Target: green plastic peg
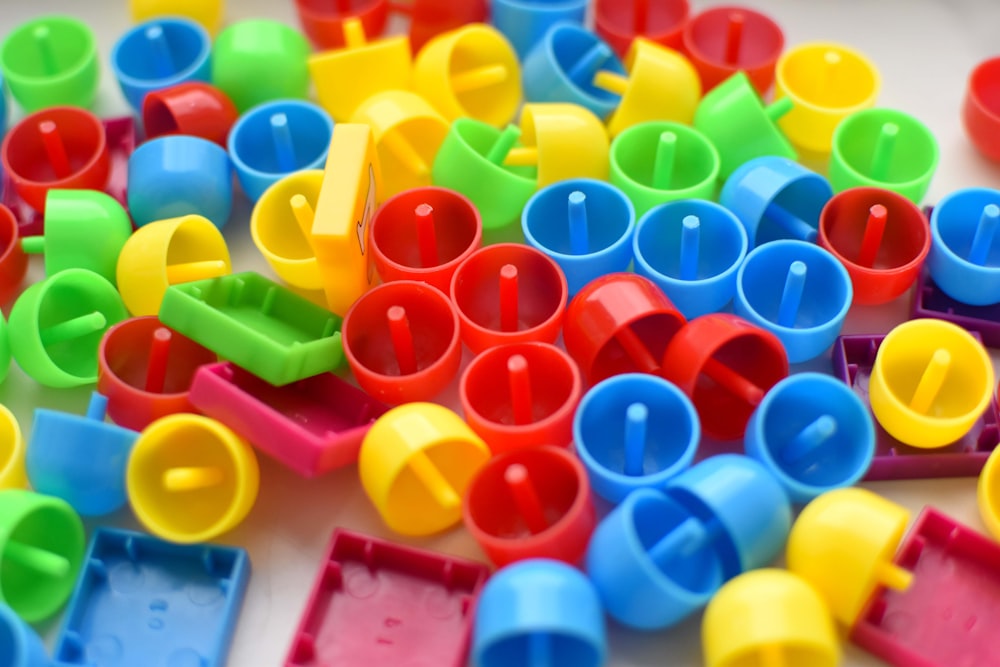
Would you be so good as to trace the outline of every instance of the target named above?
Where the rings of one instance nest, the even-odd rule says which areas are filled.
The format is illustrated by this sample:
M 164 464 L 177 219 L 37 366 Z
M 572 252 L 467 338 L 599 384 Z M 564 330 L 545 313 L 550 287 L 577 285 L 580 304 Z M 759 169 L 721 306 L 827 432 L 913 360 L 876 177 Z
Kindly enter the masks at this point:
M 212 83 L 230 98 L 241 114 L 259 104 L 278 99 L 307 99 L 310 86 L 310 80 L 307 62 L 311 49 L 308 40 L 299 32 L 281 22 L 268 20 L 248 20 L 233 24 L 221 32 L 215 42 L 212 55 Z

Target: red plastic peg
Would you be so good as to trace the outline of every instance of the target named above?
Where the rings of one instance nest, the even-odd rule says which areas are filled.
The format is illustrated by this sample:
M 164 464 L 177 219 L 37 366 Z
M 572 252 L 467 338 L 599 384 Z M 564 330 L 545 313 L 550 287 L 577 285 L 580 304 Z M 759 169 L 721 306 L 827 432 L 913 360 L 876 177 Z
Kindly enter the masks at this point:
M 744 7 L 729 6 L 712 8 L 690 18 L 683 32 L 683 48 L 698 71 L 702 81 L 703 91 L 707 92 L 736 72 L 744 71 L 759 94 L 764 96 L 773 84 L 776 63 L 784 47 L 784 35 L 779 25 L 767 15 Z
M 303 31 L 319 50 L 337 49 L 345 47 L 344 30 L 344 23 L 350 19 L 357 19 L 361 21 L 366 36 L 372 38 L 383 33 L 388 18 L 389 4 L 386 0 L 294 0 Z
M 634 38 L 641 37 L 676 50 L 682 50 L 682 34 L 689 15 L 689 0 L 598 0 L 595 9 L 595 33 L 613 48 L 618 55 L 624 58 L 628 52 Z

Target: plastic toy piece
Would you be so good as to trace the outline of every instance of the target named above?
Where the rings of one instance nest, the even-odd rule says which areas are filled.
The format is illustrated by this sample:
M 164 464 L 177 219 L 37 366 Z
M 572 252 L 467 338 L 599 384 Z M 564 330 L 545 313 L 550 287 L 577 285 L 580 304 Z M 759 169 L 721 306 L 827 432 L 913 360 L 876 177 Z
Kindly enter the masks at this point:
M 789 98 L 783 98 L 765 107 L 745 73 L 738 72 L 705 94 L 695 113 L 694 127 L 701 132 L 715 145 L 720 157 L 719 178 L 726 179 L 742 165 L 755 158 L 766 156 L 783 157 L 793 161 L 798 155 L 776 123 L 793 108 L 794 104 Z
M 43 212 L 47 193 L 51 189 L 84 189 L 103 190 L 108 182 L 110 171 L 110 161 L 105 128 L 97 117 L 83 109 L 68 107 L 56 107 L 43 110 L 28 116 L 15 125 L 6 136 L 0 149 L 0 158 L 3 168 L 17 194 L 35 211 Z
M 65 623 L 56 642 L 55 659 L 63 664 L 80 664 L 101 647 L 113 642 L 122 661 L 168 664 L 170 660 L 188 660 L 204 667 L 224 667 L 250 574 L 250 562 L 245 549 L 215 545 L 178 546 L 141 533 L 101 527 L 94 532 L 87 554 L 86 565 L 69 605 Z M 135 580 L 123 590 L 113 573 L 129 572 Z
M 70 596 L 83 560 L 85 545 L 84 527 L 79 517 L 65 501 L 54 497 L 17 489 L 0 490 L 0 561 L 5 574 L 0 580 L 0 602 L 7 605 L 26 622 L 34 623 L 47 619 L 61 609 Z
M 333 122 L 324 110 L 308 101 L 281 100 L 262 104 L 245 113 L 234 125 L 229 135 L 227 149 L 244 193 L 254 202 L 260 199 L 266 189 L 285 176 L 298 171 L 320 169 L 325 165 L 333 131 Z
M 317 201 L 309 241 L 316 255 L 328 306 L 334 313 L 343 316 L 354 302 L 372 286 L 375 270 L 370 249 L 370 225 L 373 214 L 382 200 L 380 167 L 370 127 L 366 125 L 341 123 L 335 126 L 326 164 L 324 180 Z
M 842 121 L 856 112 L 873 107 L 880 90 L 881 82 L 877 68 L 865 55 L 842 44 L 826 42 L 813 42 L 798 45 L 782 54 L 777 65 L 775 88 L 775 99 L 789 97 L 795 107 L 778 122 L 793 145 L 812 153 L 829 154 L 833 146 L 835 130 Z
M 580 178 L 607 180 L 609 171 L 609 142 L 606 129 L 601 120 L 590 111 L 578 105 L 554 102 L 546 103 L 525 104 L 521 111 L 520 124 L 522 145 L 511 149 L 503 163 L 509 166 L 535 167 L 538 187 L 544 187 L 566 180 Z
M 6 604 L 0 604 L 0 632 L 5 638 L 5 643 L 0 654 L 0 658 L 12 667 L 49 667 L 51 663 L 42 640 L 33 628 L 22 619 Z
M 662 358 L 662 376 L 675 384 L 691 398 L 699 416 L 703 433 L 718 440 L 733 440 L 743 436 L 747 423 L 768 390 L 788 375 L 789 369 L 785 348 L 774 334 L 734 315 L 723 313 L 713 313 L 692 320 L 672 337 Z
M 627 271 L 633 257 L 631 241 L 635 228 L 635 211 L 630 199 L 619 189 L 602 181 L 590 179 L 572 179 L 544 187 L 528 201 L 522 214 L 522 229 L 528 244 L 552 258 L 560 267 L 565 275 L 570 296 L 575 295 L 588 283 L 604 274 Z
M 835 195 L 826 205 L 821 212 L 817 242 L 843 264 L 851 279 L 855 304 L 874 305 L 890 302 L 905 293 L 916 281 L 931 246 L 931 232 L 926 217 L 911 201 L 891 191 L 878 188 L 852 188 Z
M 213 45 L 211 82 L 229 97 L 241 114 L 260 104 L 274 100 L 307 99 L 310 86 L 310 79 L 307 62 L 311 49 L 307 39 L 299 32 L 279 21 L 252 19 L 230 24 L 219 34 Z
M 908 446 L 897 440 L 875 421 L 876 454 L 865 476 L 866 480 L 935 478 L 979 475 L 990 454 L 1000 441 L 996 420 L 997 410 L 995 400 L 966 434 L 948 446 L 932 449 L 924 449 Z M 833 352 L 833 374 L 847 384 L 869 408 L 869 392 L 871 371 L 884 336 L 871 336 L 854 335 L 839 337 Z
M 611 182 L 628 195 L 635 207 L 637 216 L 641 217 L 654 207 L 669 201 L 684 199 L 715 199 L 720 166 L 719 154 L 709 139 L 696 130 L 678 123 L 660 121 L 640 124 L 629 128 L 615 138 L 611 146 Z
M 12 355 L 10 340 L 10 334 L 8 330 L 7 323 L 1 313 L 0 315 L 0 384 L 6 379 L 11 365 Z
M 142 109 L 145 96 L 150 92 L 190 81 L 209 82 L 211 74 L 210 58 L 212 47 L 211 38 L 207 30 L 195 21 L 184 18 L 167 18 L 148 21 L 133 27 L 116 42 L 111 53 L 111 64 L 126 100 L 136 112 Z
M 966 133 L 973 144 L 981 154 L 993 161 L 1000 161 L 1000 141 L 996 138 L 1000 132 L 1000 98 L 996 93 L 1000 79 L 1000 57 L 994 57 L 981 62 L 974 68 L 969 77 L 962 108 L 962 118 Z
M 361 105 L 373 95 L 387 91 L 408 89 L 412 68 L 410 46 L 407 36 L 395 36 L 368 43 L 364 27 L 360 18 L 353 17 L 343 21 L 344 47 L 310 56 L 308 60 L 309 73 L 315 86 L 320 105 L 338 122 L 351 120 Z
M 490 572 L 483 564 L 396 544 L 338 528 L 333 532 L 283 667 L 318 667 L 342 661 L 354 665 L 370 664 L 375 660 L 387 660 L 394 665 L 416 655 L 439 667 L 462 667 L 466 665 L 475 601 Z
M 20 287 L 28 270 L 28 259 L 22 248 L 18 221 L 10 209 L 0 203 L 0 304 L 8 304 L 20 291 Z
M 604 665 L 608 651 L 605 624 L 600 601 L 592 583 L 579 571 L 566 564 L 544 559 L 532 559 L 507 567 L 493 577 L 483 590 L 477 610 L 473 643 L 474 663 L 480 667 L 497 667 L 514 664 L 533 665 L 573 664 L 582 667 L 597 667 Z
M 23 371 L 44 386 L 63 388 L 95 383 L 98 375 L 97 350 L 106 329 L 129 316 L 115 287 L 101 276 L 83 269 L 66 269 L 45 280 L 35 283 L 22 293 L 11 310 L 8 323 L 12 355 Z
M 223 92 L 211 85 L 197 81 L 189 81 L 164 89 L 152 91 L 146 94 L 141 108 L 143 125 L 148 139 L 174 134 L 179 134 L 204 138 L 225 148 L 230 130 L 236 122 L 239 115 L 231 100 Z
M 6 406 L 0 405 L 0 490 L 26 488 L 28 482 L 24 464 L 25 444 L 21 429 L 16 417 Z
M 529 342 L 507 344 L 485 350 L 474 358 L 463 371 L 459 387 L 459 395 L 466 421 L 483 439 L 494 453 L 544 445 L 569 446 L 573 440 L 573 416 L 582 395 L 582 380 L 575 362 L 562 350 L 548 343 Z
M 255 245 L 278 276 L 287 283 L 305 290 L 322 290 L 323 282 L 316 256 L 310 242 L 311 231 L 315 218 L 315 211 L 325 172 L 319 169 L 290 172 L 265 190 L 254 206 L 250 221 L 251 236 Z
M 58 189 L 49 191 L 46 197 L 44 235 L 21 238 L 22 250 L 28 254 L 44 254 L 46 276 L 50 277 L 63 270 L 71 268 L 85 269 L 96 273 L 114 284 L 116 280 L 116 270 L 120 252 L 132 233 L 132 224 L 127 212 L 114 198 L 102 192 L 87 190 L 68 190 Z
M 558 2 L 550 2 L 535 0 L 495 0 L 491 5 L 491 22 L 506 38 L 514 48 L 519 59 L 523 61 L 538 43 L 542 41 L 552 25 L 563 23 L 584 26 L 588 2 L 584 0 L 565 0 Z
M 159 319 L 165 325 L 275 385 L 283 385 L 340 367 L 343 361 L 339 317 L 253 271 L 211 279 L 174 285 L 167 289 L 159 310 Z
M 734 212 L 746 228 L 752 247 L 760 246 L 777 239 L 792 239 L 811 242 L 816 240 L 821 212 L 833 195 L 833 189 L 824 177 L 786 158 L 767 156 L 748 161 L 731 174 L 724 185 L 719 200 L 722 205 Z
M 616 76 L 620 80 L 628 75 L 621 62 L 609 46 L 582 26 L 569 23 L 554 24 L 525 58 L 523 65 L 524 97 L 528 102 L 565 102 L 580 105 L 605 120 L 621 103 L 620 94 L 596 85 L 602 80 L 602 73 L 607 72 L 603 79 L 609 88 L 615 85 L 609 82 Z
M 449 123 L 426 101 L 416 94 L 403 90 L 393 90 L 377 93 L 362 102 L 353 115 L 351 122 L 369 124 L 372 128 L 381 166 L 385 196 L 389 197 L 405 191 L 431 185 L 431 168 L 435 156 L 449 129 Z
M 511 125 L 501 131 L 472 119 L 460 119 L 455 121 L 436 155 L 432 169 L 432 181 L 434 185 L 454 190 L 465 196 L 476 206 L 482 217 L 484 243 L 489 244 L 510 241 L 521 242 L 521 232 L 518 223 L 524 207 L 536 190 L 537 184 L 532 167 L 508 167 L 505 162 L 514 150 L 521 132 L 516 126 Z
M 103 337 L 98 351 L 99 365 L 97 390 L 107 397 L 107 415 L 117 424 L 139 432 L 158 419 L 174 413 L 195 411 L 189 400 L 189 390 L 198 367 L 216 362 L 216 354 L 191 340 L 161 325 L 154 315 L 125 320 L 110 328 Z
M 228 221 L 232 205 L 232 176 L 229 156 L 223 148 L 208 140 L 190 136 L 168 135 L 143 143 L 131 156 L 128 167 L 128 209 L 136 226 L 142 226 L 155 221 L 190 214 L 201 215 L 221 229 Z
M 906 529 L 910 517 L 906 509 L 865 489 L 850 487 L 827 492 L 809 503 L 798 516 L 789 535 L 786 557 L 789 570 L 809 582 L 823 598 L 835 619 L 848 628 L 853 628 L 865 604 L 878 586 L 883 585 L 899 590 L 907 590 L 913 578 L 911 573 L 893 562 L 893 557 Z
M 374 288 L 359 298 L 343 319 L 343 352 L 360 387 L 379 401 L 393 405 L 431 399 L 446 388 L 458 372 L 462 355 L 458 313 L 445 293 L 425 283 L 414 281 L 394 281 Z
M 566 350 L 578 364 L 585 378 L 593 385 L 611 376 L 630 372 L 661 373 L 663 354 L 672 338 L 685 324 L 685 318 L 656 285 L 647 278 L 629 273 L 616 273 L 601 277 L 588 284 L 574 297 L 566 311 L 563 336 Z
M 888 109 L 867 109 L 853 113 L 840 122 L 833 134 L 833 146 L 829 166 L 829 178 L 834 190 L 839 192 L 849 188 L 861 186 L 881 187 L 899 193 L 917 204 L 921 203 L 928 190 L 939 161 L 939 149 L 937 139 L 927 126 L 914 117 L 902 112 Z
M 782 380 L 767 393 L 748 423 L 744 442 L 747 454 L 759 461 L 773 473 L 794 503 L 806 503 L 828 490 L 855 485 L 867 471 L 875 453 L 875 432 L 872 417 L 866 404 L 844 383 L 827 375 L 818 373 L 798 373 Z
M 782 240 L 760 245 L 749 253 L 737 273 L 737 290 L 734 304 L 736 314 L 756 325 L 775 334 L 784 346 L 790 363 L 799 363 L 819 356 L 831 346 L 839 334 L 852 302 L 853 294 L 849 275 L 843 265 L 831 254 L 814 244 L 796 240 Z
M 641 489 L 632 493 L 599 524 L 591 540 L 585 569 L 598 591 L 607 614 L 628 627 L 649 630 L 670 627 L 704 606 L 724 582 L 742 572 L 767 565 L 782 549 L 791 524 L 791 508 L 778 482 L 758 462 L 740 455 L 726 454 L 711 457 L 675 477 L 665 490 Z
M 704 90 L 709 91 L 738 71 L 744 72 L 759 95 L 766 96 L 775 78 L 775 66 L 784 49 L 784 35 L 779 25 L 767 15 L 746 7 L 731 6 L 711 8 L 693 16 L 687 21 L 682 34 L 683 50 L 690 58 L 699 73 Z
M 132 430 L 105 423 L 107 398 L 94 391 L 85 416 L 39 408 L 35 410 L 31 438 L 26 451 L 25 465 L 32 488 L 37 492 L 61 498 L 67 502 L 82 516 L 103 516 L 114 512 L 126 505 L 125 468 L 132 447 L 139 434 Z
M 231 265 L 229 253 L 225 240 L 216 226 L 202 216 L 188 215 L 150 223 L 140 228 L 127 240 L 119 255 L 117 269 L 117 284 L 126 307 L 133 316 L 154 315 L 158 313 L 164 294 L 170 285 L 218 277 L 230 273 Z
M 97 42 L 91 29 L 82 21 L 66 15 L 51 15 L 25 22 L 13 30 L 0 45 L 0 64 L 7 87 L 20 106 L 29 113 L 52 107 L 66 106 L 87 108 L 93 104 L 99 87 L 100 68 Z
M 225 6 L 225 0 L 129 0 L 133 21 L 144 21 L 154 17 L 166 15 L 175 16 L 181 16 L 193 19 L 205 27 L 213 35 L 217 32 L 223 19 Z
M 996 304 L 988 306 L 973 306 L 956 301 L 943 292 L 933 281 L 925 270 L 918 281 L 913 299 L 910 319 L 931 318 L 952 322 L 981 337 L 982 344 L 990 348 L 1000 347 L 1000 305 Z
M 357 463 L 362 485 L 387 526 L 399 534 L 411 536 L 430 535 L 446 529 L 460 522 L 462 499 L 472 479 L 492 455 L 487 446 L 458 415 L 444 407 L 430 403 L 407 403 L 384 414 L 371 426 L 362 443 Z
M 682 200 L 668 203 L 652 209 L 639 221 L 632 243 L 636 273 L 652 280 L 687 319 L 722 310 L 730 303 L 736 291 L 737 272 L 746 257 L 748 242 L 746 231 L 738 219 L 727 209 L 712 202 L 696 200 Z
M 259 485 L 259 469 L 255 453 L 248 443 L 218 421 L 198 415 L 174 414 L 157 420 L 145 429 L 135 443 L 126 469 L 126 482 L 129 502 L 135 515 L 143 526 L 152 533 L 171 542 L 190 544 L 209 541 L 239 525 L 254 505 Z
M 995 537 L 1000 536 L 1000 481 L 998 481 L 998 471 L 1000 455 L 995 453 L 997 449 L 987 460 L 979 476 L 977 488 L 977 502 L 980 516 L 989 533 Z
M 275 387 L 231 363 L 224 362 L 199 368 L 191 385 L 190 402 L 200 411 L 226 425 L 261 451 L 304 477 L 311 478 L 356 462 L 361 443 L 372 422 L 390 409 L 333 374 L 324 373 L 281 387 Z
M 777 569 L 762 569 L 741 574 L 721 587 L 706 608 L 702 621 L 702 641 L 706 667 L 733 667 L 752 656 L 759 664 L 784 665 L 797 661 L 817 667 L 836 667 L 841 664 L 841 649 L 832 617 L 823 600 L 806 581 L 786 571 Z
M 941 320 L 926 319 L 908 321 L 896 327 L 886 335 L 878 351 L 872 370 L 869 388 L 872 411 L 879 422 L 892 436 L 909 445 L 921 448 L 936 448 L 952 443 L 969 431 L 990 404 L 994 388 L 994 370 L 988 354 L 979 341 L 958 326 Z
M 394 14 L 401 15 L 409 20 L 409 37 L 411 48 L 414 53 L 419 53 L 427 42 L 437 36 L 460 28 L 468 24 L 481 23 L 486 22 L 489 11 L 487 0 L 412 0 L 412 2 L 395 2 L 387 3 Z
M 475 251 L 458 266 L 452 280 L 450 296 L 458 311 L 462 340 L 475 354 L 500 344 L 532 341 L 554 343 L 562 327 L 568 294 L 566 279 L 557 263 L 543 253 L 531 247 L 511 243 L 488 246 Z
M 611 377 L 597 384 L 586 393 L 573 419 L 573 437 L 577 454 L 583 462 L 595 493 L 613 503 L 620 503 L 629 493 L 645 488 L 663 490 L 671 480 L 692 464 L 701 438 L 701 429 L 697 414 L 689 399 L 675 386 L 661 378 L 645 374 L 631 373 Z
M 466 117 L 500 128 L 513 120 L 521 101 L 522 78 L 521 67 L 514 49 L 502 34 L 488 25 L 472 24 L 439 35 L 427 42 L 417 56 L 413 64 L 412 89 L 429 102 L 450 122 Z
M 482 244 L 482 220 L 479 212 L 469 199 L 455 191 L 436 187 L 423 187 L 402 192 L 387 200 L 376 212 L 371 224 L 371 246 L 372 258 L 379 275 L 383 281 L 414 280 L 425 282 L 448 294 L 456 268 Z
M 597 519 L 585 470 L 579 460 L 567 450 L 551 446 L 538 446 L 509 451 L 492 458 L 471 482 L 463 503 L 463 519 L 466 527 L 491 561 L 499 567 L 534 558 L 548 558 L 562 561 L 572 565 L 581 561 Z
M 665 2 L 650 2 L 646 0 L 630 0 L 626 2 L 619 0 L 597 0 L 595 5 L 594 26 L 596 34 L 611 46 L 616 53 L 624 57 L 638 38 L 642 38 L 678 51 L 682 49 L 682 31 L 688 20 L 689 10 L 688 0 L 669 0 Z
M 929 275 L 941 291 L 954 300 L 972 306 L 987 306 L 1000 303 L 1000 247 L 995 238 L 1000 218 L 1000 191 L 986 188 L 967 188 L 955 191 L 944 197 L 934 209 L 930 217 L 932 243 L 927 261 Z
M 1000 586 L 996 565 L 1000 552 L 996 543 L 930 507 L 925 507 L 899 548 L 893 565 L 913 573 L 911 585 L 904 591 L 878 586 L 850 633 L 851 641 L 892 665 L 938 665 L 989 662 L 996 654 L 996 639 L 977 631 L 983 623 L 996 622 L 997 611 L 990 603 Z M 899 617 L 906 621 L 893 623 Z
M 360 21 L 365 35 L 381 35 L 385 29 L 389 11 L 389 3 L 382 0 L 377 0 L 359 7 L 348 0 L 338 0 L 332 3 L 327 0 L 294 0 L 299 20 L 305 34 L 319 50 L 343 48 L 345 44 L 346 23 L 352 19 Z

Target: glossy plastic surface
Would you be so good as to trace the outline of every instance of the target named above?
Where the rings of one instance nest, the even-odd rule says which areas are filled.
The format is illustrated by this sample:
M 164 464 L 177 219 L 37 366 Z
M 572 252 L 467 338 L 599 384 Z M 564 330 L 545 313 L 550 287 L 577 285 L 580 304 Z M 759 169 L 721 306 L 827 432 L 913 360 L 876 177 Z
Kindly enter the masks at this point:
M 0 406 L 0 490 L 23 488 L 27 487 L 27 478 L 24 465 L 25 445 L 23 434 L 18 421 L 14 414 L 5 406 Z
M 723 6 L 710 8 L 690 17 L 684 28 L 682 36 L 682 49 L 690 57 L 700 76 L 704 88 L 707 92 L 738 71 L 744 71 L 758 93 L 763 96 L 770 89 L 775 77 L 775 66 L 785 47 L 784 34 L 779 24 L 767 14 L 742 6 Z
M 935 285 L 952 299 L 971 306 L 989 306 L 1000 302 L 1000 243 L 995 243 L 994 232 L 996 222 L 1000 221 L 1000 190 L 985 188 L 964 188 L 950 193 L 935 206 L 930 217 L 932 243 L 926 264 L 928 272 Z
M 588 4 L 587 0 L 495 0 L 491 4 L 490 21 L 506 38 L 514 49 L 519 59 L 523 60 L 542 39 L 552 26 L 559 23 L 569 23 L 582 26 L 585 21 Z
M 986 157 L 995 161 L 1000 160 L 1000 141 L 996 138 L 1000 132 L 1000 84 L 1000 58 L 994 57 L 981 61 L 970 73 L 962 109 L 962 119 L 967 135 L 977 149 Z
M 175 133 L 203 138 L 225 147 L 228 135 L 239 114 L 229 97 L 216 87 L 200 82 L 186 82 L 160 90 L 152 91 L 145 96 L 142 108 L 142 120 L 148 140 Z
M 668 0 L 664 2 L 646 2 L 642 0 L 596 0 L 594 7 L 594 31 L 624 58 L 636 38 L 640 37 L 676 50 L 681 50 L 682 32 L 689 18 L 689 0 Z
M 311 243 L 311 232 L 315 217 L 315 211 L 325 174 L 320 168 L 287 173 L 266 189 L 254 205 L 250 220 L 250 231 L 254 244 L 274 271 L 284 282 L 304 290 L 321 290 L 324 284 L 315 251 Z
M 607 181 L 609 172 L 609 140 L 607 130 L 601 119 L 585 108 L 571 103 L 544 102 L 526 104 L 521 108 L 520 125 L 521 134 L 519 138 L 523 146 L 511 149 L 504 164 L 517 164 L 535 168 L 538 188 L 544 187 L 566 180 L 583 178 Z
M 0 646 L 0 660 L 11 667 L 50 667 L 51 663 L 45 647 L 36 631 L 22 619 L 7 605 L 0 603 L 0 635 L 5 639 Z

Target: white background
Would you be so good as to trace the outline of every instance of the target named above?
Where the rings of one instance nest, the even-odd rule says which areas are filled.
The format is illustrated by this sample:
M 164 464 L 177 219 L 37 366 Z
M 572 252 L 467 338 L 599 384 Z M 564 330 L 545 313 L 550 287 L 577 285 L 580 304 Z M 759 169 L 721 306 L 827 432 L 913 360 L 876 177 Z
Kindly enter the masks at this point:
M 918 117 L 932 129 L 940 142 L 941 162 L 926 202 L 933 203 L 954 189 L 971 186 L 1000 187 L 1000 168 L 981 159 L 964 136 L 959 115 L 967 77 L 976 63 L 999 52 L 1000 3 L 989 0 L 813 0 L 748 0 L 745 4 L 770 14 L 784 28 L 787 46 L 818 39 L 843 42 L 864 52 L 878 65 L 883 82 L 879 105 L 900 109 Z M 248 548 L 254 570 L 231 652 L 230 666 L 268 667 L 282 663 L 331 530 L 337 525 L 391 539 L 360 487 L 353 467 L 308 483 L 266 458 L 261 458 L 262 477 L 258 503 L 244 524 L 221 540 Z M 128 112 L 107 63 L 112 43 L 132 24 L 125 0 L 0 0 L 0 36 L 21 22 L 41 13 L 65 12 L 83 18 L 97 33 L 105 66 L 96 112 L 104 117 Z M 701 665 L 699 615 L 669 631 L 642 635 L 610 625 L 610 664 L 620 667 Z M 975 499 L 975 478 L 946 480 L 885 482 L 865 485 L 916 513 L 928 503 L 978 530 L 982 530 Z M 16 413 L 27 436 L 33 408 L 38 407 L 84 412 L 90 389 L 51 390 L 40 387 L 14 368 L 0 390 L 0 400 Z M 236 270 L 254 269 L 272 275 L 250 240 L 248 229 L 249 205 L 240 201 L 226 230 Z M 854 309 L 846 324 L 846 333 L 884 332 L 907 316 L 909 293 L 894 303 L 878 308 Z M 292 0 L 230 0 L 226 22 L 265 16 L 297 25 Z M 407 541 L 418 546 L 477 559 L 484 557 L 461 527 L 434 538 Z M 845 643 L 846 666 L 881 664 L 859 649 Z M 126 527 L 136 527 L 128 510 L 101 522 Z M 51 644 L 59 619 L 42 628 Z M 31 278 L 41 277 L 41 259 L 33 259 Z M 721 3 L 692 0 L 694 10 Z

